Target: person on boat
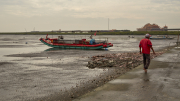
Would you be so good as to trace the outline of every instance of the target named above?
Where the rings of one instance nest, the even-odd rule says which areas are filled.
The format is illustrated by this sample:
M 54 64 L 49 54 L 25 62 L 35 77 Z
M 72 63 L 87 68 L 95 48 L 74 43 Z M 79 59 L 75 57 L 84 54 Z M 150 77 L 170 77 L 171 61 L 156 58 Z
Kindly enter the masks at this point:
M 152 46 L 152 44 L 150 40 L 149 39 L 151 35 L 147 33 L 145 36 L 145 38 L 141 40 L 139 44 L 140 54 L 144 53 L 143 54 L 143 58 L 144 70 L 146 74 L 147 72 L 147 70 L 149 66 L 150 62 L 150 49 L 152 49 L 154 55 L 155 53 L 155 52 Z M 142 51 L 141 53 L 141 49 L 142 47 Z
M 45 41 L 46 40 L 50 39 L 48 37 L 48 33 L 46 36 L 46 37 Z
M 62 36 L 58 36 L 59 41 L 60 39 L 64 39 L 65 38 L 61 35 Z
M 91 34 L 90 39 L 91 39 L 89 43 L 92 44 L 90 45 L 96 44 L 95 39 L 92 38 L 92 36 Z
M 59 38 L 63 39 L 65 38 L 61 35 L 61 37 Z
M 169 38 L 168 34 L 167 36 L 166 34 L 166 38 Z

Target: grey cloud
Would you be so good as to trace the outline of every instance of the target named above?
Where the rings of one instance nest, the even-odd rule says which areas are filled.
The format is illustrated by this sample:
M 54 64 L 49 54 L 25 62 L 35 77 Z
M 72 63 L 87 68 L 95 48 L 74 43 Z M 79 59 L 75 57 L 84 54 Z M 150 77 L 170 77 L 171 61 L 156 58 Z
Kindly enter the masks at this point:
M 0 5 L 6 6 L 11 5 L 20 5 L 27 4 L 25 0 L 1 0 L 0 3 Z
M 151 0 L 149 1 L 153 3 L 166 4 L 174 4 L 176 2 L 180 2 L 180 0 Z
M 142 26 L 147 23 L 162 23 L 166 24 L 171 23 L 169 19 L 173 19 L 173 21 L 178 20 L 180 8 L 180 0 L 136 0 L 138 1 L 130 0 L 0 0 L 0 11 L 1 13 L 0 18 L 0 22 L 3 24 L 0 26 L 1 30 L 7 30 L 11 29 L 16 30 L 16 26 L 18 26 L 17 30 L 22 30 L 23 32 L 26 26 L 27 30 L 35 28 L 38 30 L 48 30 L 59 29 L 66 30 L 71 29 L 69 30 L 76 29 L 103 29 L 107 28 L 107 18 L 110 18 L 111 24 L 111 29 L 129 29 L 134 30 L 138 27 Z M 178 22 L 174 22 L 174 25 L 177 25 Z M 169 22 L 166 21 L 169 20 Z

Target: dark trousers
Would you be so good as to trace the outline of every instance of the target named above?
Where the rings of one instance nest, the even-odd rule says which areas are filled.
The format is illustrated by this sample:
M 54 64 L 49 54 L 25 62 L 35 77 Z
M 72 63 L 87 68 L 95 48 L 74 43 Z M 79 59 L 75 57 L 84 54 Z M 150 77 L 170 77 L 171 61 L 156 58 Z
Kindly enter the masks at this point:
M 144 68 L 147 69 L 148 69 L 150 62 L 150 54 L 143 54 L 143 60 Z

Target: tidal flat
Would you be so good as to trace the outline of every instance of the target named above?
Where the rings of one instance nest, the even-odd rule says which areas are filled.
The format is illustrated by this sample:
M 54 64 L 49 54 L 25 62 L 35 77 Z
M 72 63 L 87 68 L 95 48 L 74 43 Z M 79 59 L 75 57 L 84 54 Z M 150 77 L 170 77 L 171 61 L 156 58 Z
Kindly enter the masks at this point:
M 45 35 L 0 35 L 0 58 L 1 56 L 0 65 L 0 91 L 1 101 L 18 101 L 35 100 L 40 99 L 44 100 L 53 99 L 72 99 L 79 96 L 84 93 L 92 90 L 96 87 L 102 85 L 115 77 L 113 75 L 116 68 L 87 68 L 88 63 L 91 59 L 91 57 L 100 55 L 111 54 L 135 53 L 139 52 L 139 41 L 145 36 L 141 35 L 133 35 L 134 38 L 130 38 L 126 35 L 110 35 L 92 36 L 96 40 L 104 40 L 108 38 L 109 42 L 113 43 L 114 46 L 109 48 L 108 50 L 103 49 L 101 50 L 88 50 L 66 49 L 57 49 L 49 47 L 40 42 L 38 38 L 45 37 Z M 172 39 L 174 40 L 151 40 L 151 41 L 156 52 L 169 47 L 175 45 L 177 38 Z M 89 35 L 64 35 L 64 39 L 80 39 L 85 38 L 89 40 Z M 58 35 L 51 35 L 48 37 L 54 38 L 58 37 Z M 126 73 L 125 71 L 120 74 Z M 172 37 L 177 37 L 176 35 Z

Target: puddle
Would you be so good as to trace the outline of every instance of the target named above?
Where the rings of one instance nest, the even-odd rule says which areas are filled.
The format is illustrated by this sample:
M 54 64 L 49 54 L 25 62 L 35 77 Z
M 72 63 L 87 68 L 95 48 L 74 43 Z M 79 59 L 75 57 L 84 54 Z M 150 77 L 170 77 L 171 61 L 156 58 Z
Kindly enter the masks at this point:
M 106 91 L 127 91 L 131 85 L 131 84 L 122 83 L 120 84 L 113 84 L 109 83 L 103 86 L 101 87 L 103 88 L 98 88 L 101 89 L 102 89 Z M 98 89 L 97 89 L 97 90 L 98 90 Z
M 129 72 L 117 78 L 118 79 L 133 79 L 138 77 L 140 75 L 134 74 L 132 74 Z
M 135 83 L 141 81 L 137 79 L 115 79 L 117 80 L 113 80 L 107 83 L 116 84 L 129 83 Z

